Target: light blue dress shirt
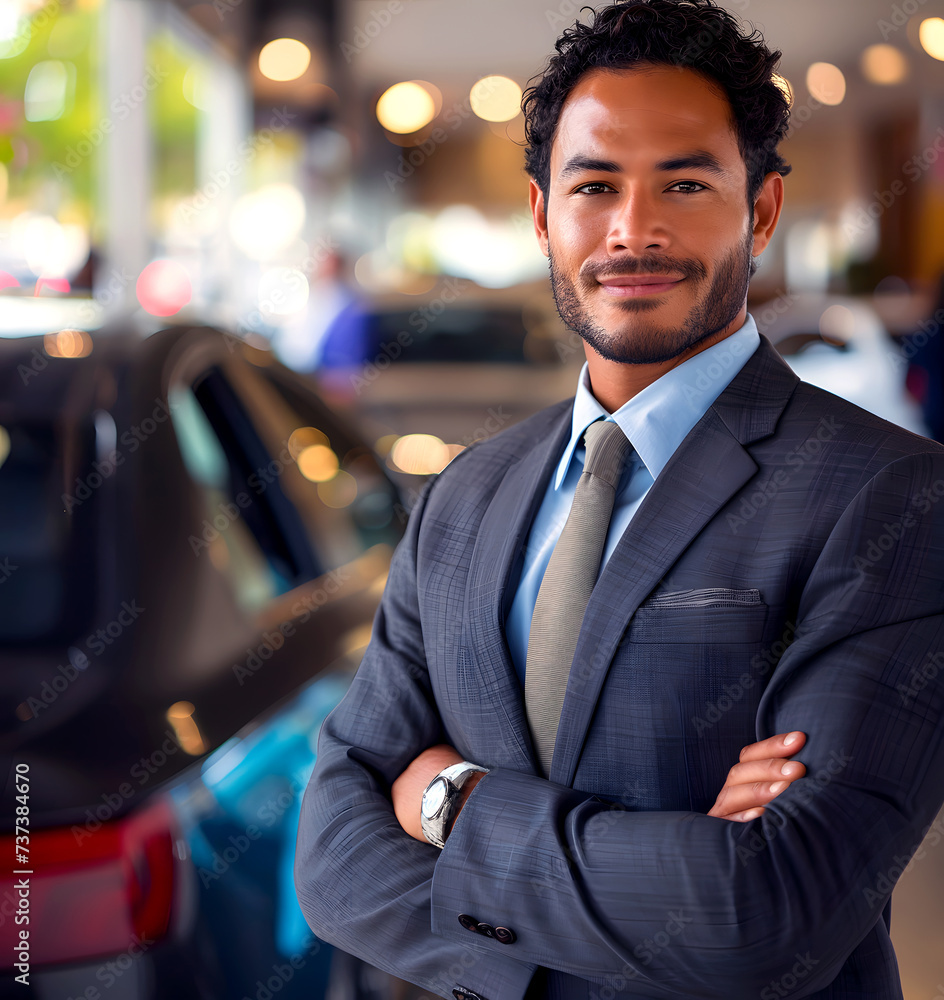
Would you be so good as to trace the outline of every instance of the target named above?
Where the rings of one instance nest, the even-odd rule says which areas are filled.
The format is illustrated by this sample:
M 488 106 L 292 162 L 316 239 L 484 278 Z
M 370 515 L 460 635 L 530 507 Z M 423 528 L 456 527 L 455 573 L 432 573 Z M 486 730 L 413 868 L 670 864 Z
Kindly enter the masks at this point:
M 552 552 L 567 519 L 586 454 L 581 440 L 588 425 L 601 417 L 618 423 L 634 449 L 620 482 L 601 563 L 601 571 L 650 488 L 679 446 L 761 343 L 754 320 L 749 314 L 745 323 L 737 332 L 667 372 L 610 415 L 592 394 L 587 364 L 581 371 L 573 409 L 572 433 L 529 533 L 520 580 L 506 622 L 506 638 L 518 676 L 524 682 L 530 627 L 538 592 Z

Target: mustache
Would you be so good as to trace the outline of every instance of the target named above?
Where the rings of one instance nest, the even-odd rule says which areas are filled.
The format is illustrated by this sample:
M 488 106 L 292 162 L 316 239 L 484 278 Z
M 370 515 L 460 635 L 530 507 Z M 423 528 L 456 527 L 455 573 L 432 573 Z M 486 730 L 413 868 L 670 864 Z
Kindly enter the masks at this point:
M 580 277 L 583 282 L 588 284 L 615 278 L 635 276 L 642 274 L 681 276 L 702 280 L 707 278 L 707 270 L 701 262 L 691 259 L 666 257 L 662 255 L 644 255 L 636 257 L 626 257 L 616 258 L 603 262 L 588 262 L 581 268 Z

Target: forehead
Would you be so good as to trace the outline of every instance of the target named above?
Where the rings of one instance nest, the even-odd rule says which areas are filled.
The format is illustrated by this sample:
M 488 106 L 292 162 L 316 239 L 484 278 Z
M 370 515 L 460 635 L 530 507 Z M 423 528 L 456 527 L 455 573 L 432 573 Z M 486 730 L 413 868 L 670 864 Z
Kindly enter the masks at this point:
M 680 151 L 694 147 L 709 150 L 720 157 L 741 160 L 731 106 L 720 85 L 690 69 L 659 65 L 614 70 L 594 68 L 583 75 L 565 100 L 552 146 L 552 158 L 571 154 L 577 149 L 623 146 L 636 149 L 652 148 L 660 152 Z

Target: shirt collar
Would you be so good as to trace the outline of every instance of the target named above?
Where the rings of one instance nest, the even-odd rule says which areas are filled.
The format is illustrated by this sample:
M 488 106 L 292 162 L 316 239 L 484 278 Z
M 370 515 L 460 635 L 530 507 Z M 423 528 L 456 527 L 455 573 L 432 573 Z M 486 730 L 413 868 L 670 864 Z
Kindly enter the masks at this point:
M 597 419 L 610 419 L 620 426 L 654 481 L 684 439 L 744 365 L 761 343 L 754 319 L 748 314 L 745 324 L 735 333 L 670 370 L 640 392 L 612 414 L 608 413 L 591 392 L 588 365 L 584 364 L 579 377 L 572 418 L 572 433 L 558 466 L 554 483 L 555 490 L 560 489 L 586 428 Z

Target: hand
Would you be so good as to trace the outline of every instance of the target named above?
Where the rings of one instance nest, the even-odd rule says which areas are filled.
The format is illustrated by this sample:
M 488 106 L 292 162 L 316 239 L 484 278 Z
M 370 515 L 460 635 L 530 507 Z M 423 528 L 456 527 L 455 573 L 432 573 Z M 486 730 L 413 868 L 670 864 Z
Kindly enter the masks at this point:
M 800 731 L 774 736 L 743 748 L 739 756 L 739 762 L 729 770 L 727 780 L 708 815 L 733 821 L 746 822 L 764 814 L 763 805 L 777 796 L 793 781 L 806 774 L 806 766 L 796 760 L 785 764 L 784 759 L 797 753 L 805 743 L 806 735 Z M 791 735 L 796 739 L 787 746 L 784 739 Z
M 452 747 L 447 745 L 438 745 L 427 749 L 414 759 L 394 782 L 391 788 L 391 797 L 396 817 L 404 831 L 421 842 L 428 843 L 422 831 L 421 820 L 421 808 L 423 795 L 429 783 L 444 768 L 463 761 L 463 757 Z M 461 809 L 472 790 L 483 775 L 475 774 L 470 776 L 463 788 L 456 815 Z

